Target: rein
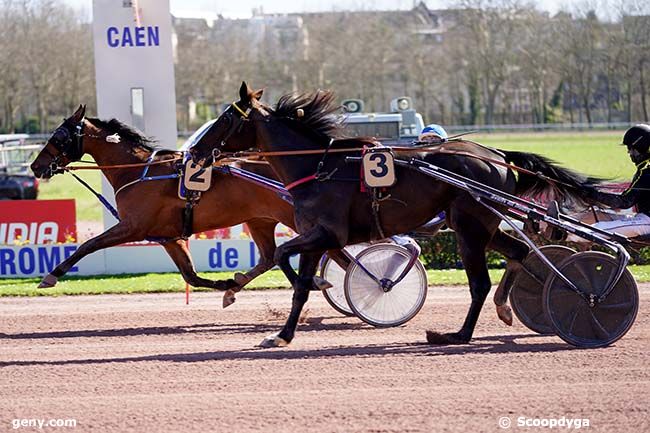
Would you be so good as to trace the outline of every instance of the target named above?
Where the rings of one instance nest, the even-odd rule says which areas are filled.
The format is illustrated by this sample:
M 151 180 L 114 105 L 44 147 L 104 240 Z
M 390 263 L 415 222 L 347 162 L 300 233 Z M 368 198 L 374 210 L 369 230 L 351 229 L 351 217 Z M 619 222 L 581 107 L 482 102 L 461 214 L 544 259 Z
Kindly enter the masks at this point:
M 439 149 L 440 143 L 416 147 L 408 147 L 398 146 L 390 147 L 394 152 L 409 153 L 436 153 L 469 157 L 500 166 L 525 174 L 537 177 L 549 183 L 561 185 L 574 188 L 574 186 L 564 182 L 546 176 L 541 173 L 532 171 L 515 165 L 511 163 L 500 161 L 495 159 L 461 151 L 448 151 L 443 148 Z M 312 155 L 332 153 L 346 153 L 362 151 L 364 148 L 344 148 L 332 149 L 328 147 L 327 149 L 317 149 L 286 151 L 271 151 L 235 152 L 232 156 L 244 158 L 256 156 L 283 156 Z M 285 186 L 286 189 L 289 190 L 303 184 L 319 178 L 316 173 L 309 176 L 299 179 Z M 487 148 L 484 146 L 479 144 L 480 147 Z
M 176 161 L 182 159 L 182 156 L 177 156 L 170 159 L 150 162 L 136 163 L 127 164 L 107 165 L 101 166 L 97 165 L 93 166 L 78 166 L 58 167 L 61 169 L 66 171 L 87 170 L 100 170 L 109 169 L 132 168 L 143 167 L 163 164 Z M 90 163 L 89 161 L 76 161 L 81 162 Z

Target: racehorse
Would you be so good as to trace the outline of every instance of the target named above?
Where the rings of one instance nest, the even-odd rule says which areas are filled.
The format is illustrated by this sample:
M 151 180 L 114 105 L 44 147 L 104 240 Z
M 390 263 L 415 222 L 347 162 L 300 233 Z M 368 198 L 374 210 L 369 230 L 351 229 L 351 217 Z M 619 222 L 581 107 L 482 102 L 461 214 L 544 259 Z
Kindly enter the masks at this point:
M 156 148 L 151 141 L 135 130 L 114 119 L 107 121 L 85 117 L 85 106 L 81 106 L 56 129 L 31 166 L 36 177 L 49 178 L 72 162 L 80 160 L 84 153 L 92 156 L 116 192 L 116 200 L 120 221 L 103 233 L 85 242 L 70 256 L 45 277 L 39 287 L 51 287 L 82 258 L 95 251 L 124 243 L 153 238 L 159 241 L 179 269 L 186 282 L 193 286 L 237 291 L 251 280 L 272 267 L 275 248 L 275 226 L 280 222 L 295 229 L 293 206 L 273 191 L 246 180 L 213 170 L 212 175 L 212 187 L 204 193 L 194 208 L 194 216 L 191 231 L 195 233 L 247 223 L 250 233 L 260 252 L 260 262 L 246 274 L 236 274 L 234 280 L 214 281 L 199 277 L 196 273 L 185 241 L 181 237 L 183 230 L 182 217 L 185 201 L 178 198 L 178 179 L 148 181 L 129 184 L 140 177 L 146 163 Z M 166 150 L 157 152 L 148 174 L 154 176 L 175 173 L 180 153 Z M 136 166 L 116 167 L 127 164 Z
M 379 144 L 368 138 L 342 138 L 334 114 L 339 109 L 331 92 L 321 91 L 310 94 L 291 94 L 280 97 L 275 109 L 260 102 L 262 90 L 254 91 L 243 81 L 239 93 L 239 100 L 231 104 L 190 150 L 194 161 L 203 164 L 211 164 L 214 159 L 255 147 L 262 151 L 255 154 L 265 157 L 293 197 L 298 236 L 275 249 L 275 260 L 292 284 L 294 291 L 291 311 L 284 326 L 278 333 L 268 336 L 260 345 L 264 347 L 286 346 L 292 341 L 301 311 L 309 295 L 309 290 L 320 256 L 325 250 L 406 232 L 422 225 L 442 211 L 446 212 L 448 226 L 456 232 L 460 253 L 468 279 L 472 300 L 465 320 L 459 332 L 443 334 L 428 330 L 427 341 L 432 344 L 460 344 L 470 342 L 480 312 L 491 286 L 485 254 L 488 247 L 500 252 L 510 260 L 495 296 L 496 305 L 504 304 L 514 275 L 529 251 L 527 244 L 499 229 L 500 218 L 486 209 L 467 192 L 406 167 L 395 166 L 396 183 L 381 200 L 360 188 L 360 163 L 346 160 L 346 156 L 359 155 L 364 146 L 372 147 Z M 588 202 L 583 190 L 594 187 L 596 181 L 553 164 L 539 155 L 490 149 L 470 142 L 451 141 L 437 147 L 435 151 L 410 154 L 414 157 L 511 194 L 534 194 L 552 188 L 561 199 Z M 298 274 L 289 265 L 289 257 L 300 253 Z M 512 169 L 504 167 L 507 162 L 528 170 L 516 176 Z M 551 185 L 547 178 L 558 179 Z

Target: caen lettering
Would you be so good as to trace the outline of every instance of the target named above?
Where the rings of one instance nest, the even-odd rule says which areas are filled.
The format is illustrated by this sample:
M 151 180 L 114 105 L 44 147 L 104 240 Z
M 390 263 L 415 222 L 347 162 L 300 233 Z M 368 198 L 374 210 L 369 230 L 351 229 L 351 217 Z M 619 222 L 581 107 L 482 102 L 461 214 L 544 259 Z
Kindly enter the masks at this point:
M 108 46 L 113 48 L 124 47 L 135 47 L 160 46 L 160 32 L 158 26 L 134 27 L 122 27 L 120 28 L 112 26 L 107 28 L 106 35 Z

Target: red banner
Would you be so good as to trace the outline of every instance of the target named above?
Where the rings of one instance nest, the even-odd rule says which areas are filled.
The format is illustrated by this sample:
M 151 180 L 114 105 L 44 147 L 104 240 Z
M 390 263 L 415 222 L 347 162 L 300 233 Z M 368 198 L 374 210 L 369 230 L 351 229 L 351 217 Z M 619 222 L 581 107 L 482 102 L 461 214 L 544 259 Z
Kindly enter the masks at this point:
M 0 201 L 0 244 L 18 245 L 27 244 L 40 244 L 72 242 L 77 241 L 75 200 L 70 198 L 65 200 L 26 200 Z

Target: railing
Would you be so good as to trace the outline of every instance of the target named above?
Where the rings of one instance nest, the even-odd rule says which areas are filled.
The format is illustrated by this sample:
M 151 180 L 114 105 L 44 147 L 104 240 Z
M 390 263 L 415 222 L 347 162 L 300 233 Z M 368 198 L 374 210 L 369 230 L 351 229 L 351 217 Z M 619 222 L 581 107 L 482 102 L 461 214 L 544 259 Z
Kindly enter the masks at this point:
M 16 137 L 5 136 L 0 139 L 0 172 L 10 174 L 23 173 L 27 171 L 36 154 L 42 149 L 44 142 L 39 142 L 32 136 L 14 138 Z
M 457 125 L 445 126 L 445 129 L 449 132 L 477 131 L 482 132 L 529 132 L 552 131 L 605 131 L 624 130 L 637 123 L 635 122 L 611 122 L 609 123 L 558 123 L 536 124 L 519 124 L 485 125 Z

